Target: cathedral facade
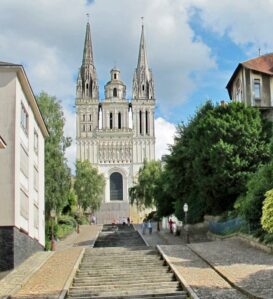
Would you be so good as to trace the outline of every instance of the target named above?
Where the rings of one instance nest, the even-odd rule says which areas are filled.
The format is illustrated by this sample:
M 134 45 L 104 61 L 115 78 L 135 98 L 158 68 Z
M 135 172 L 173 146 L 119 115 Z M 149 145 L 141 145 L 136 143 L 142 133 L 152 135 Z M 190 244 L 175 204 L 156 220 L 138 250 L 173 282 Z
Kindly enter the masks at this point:
M 104 176 L 106 181 L 101 208 L 96 213 L 98 223 L 108 223 L 132 216 L 132 206 L 130 209 L 128 189 L 136 182 L 138 170 L 143 164 L 144 160 L 155 160 L 154 111 L 155 107 L 154 85 L 152 73 L 148 66 L 144 35 L 144 28 L 142 24 L 138 61 L 133 77 L 132 98 L 130 102 L 126 97 L 126 87 L 121 78 L 120 70 L 115 67 L 110 71 L 110 81 L 105 85 L 104 100 L 99 99 L 99 88 L 93 55 L 90 25 L 88 21 L 86 31 L 82 64 L 79 71 L 76 90 L 76 124 L 77 160 L 89 160 L 93 166 L 97 167 Z

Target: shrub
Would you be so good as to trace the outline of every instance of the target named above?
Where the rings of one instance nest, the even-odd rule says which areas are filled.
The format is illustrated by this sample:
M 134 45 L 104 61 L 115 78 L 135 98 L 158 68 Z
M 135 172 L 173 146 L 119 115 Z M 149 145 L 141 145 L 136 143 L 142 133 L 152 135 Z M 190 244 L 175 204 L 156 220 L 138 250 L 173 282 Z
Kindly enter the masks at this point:
M 273 233 L 273 189 L 265 193 L 265 199 L 263 203 L 262 214 L 261 223 L 264 230 L 270 233 Z
M 69 225 L 75 228 L 77 227 L 77 221 L 72 216 L 66 215 L 61 215 L 60 217 L 59 215 L 58 222 L 60 224 L 64 224 Z

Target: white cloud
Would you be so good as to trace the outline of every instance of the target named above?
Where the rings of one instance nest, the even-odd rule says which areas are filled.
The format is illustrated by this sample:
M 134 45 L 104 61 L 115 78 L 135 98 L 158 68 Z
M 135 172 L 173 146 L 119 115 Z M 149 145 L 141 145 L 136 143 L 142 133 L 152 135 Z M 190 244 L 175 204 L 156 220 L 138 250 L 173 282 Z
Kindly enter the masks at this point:
M 95 63 L 100 81 L 105 84 L 109 78 L 109 72 L 116 62 L 122 71 L 121 75 L 128 87 L 128 94 L 130 98 L 132 76 L 137 62 L 140 33 L 140 16 L 145 16 L 145 30 L 149 62 L 156 79 L 156 92 L 161 108 L 167 110 L 170 106 L 181 104 L 197 87 L 200 83 L 191 78 L 192 73 L 203 73 L 216 66 L 210 50 L 201 40 L 196 39 L 193 31 L 189 25 L 189 15 L 185 6 L 177 1 L 163 0 L 133 0 L 128 5 L 128 0 L 103 0 L 95 1 L 87 7 L 86 1 L 72 0 L 68 1 L 64 0 L 49 1 L 43 0 L 36 1 L 32 0 L 21 1 L 17 0 L 2 0 L 1 4 L 0 35 L 0 46 L 1 60 L 24 63 L 32 85 L 37 92 L 43 89 L 65 101 L 75 95 L 75 84 L 73 80 L 81 63 L 82 52 L 86 19 L 85 13 L 90 12 Z
M 156 145 L 155 149 L 156 153 L 156 159 L 160 159 L 163 155 L 165 155 L 169 153 L 169 145 L 173 145 L 174 143 L 174 138 L 176 130 L 176 129 L 175 125 L 167 121 L 163 118 L 160 117 L 155 120 L 155 125 Z
M 190 6 L 197 8 L 202 20 L 202 24 L 208 29 L 222 36 L 227 34 L 233 42 L 241 46 L 248 47 L 251 52 L 250 55 L 258 55 L 258 48 L 261 47 L 263 52 L 272 51 L 273 46 L 272 31 L 271 29 L 273 25 L 273 0 L 243 0 L 237 1 L 223 0 L 219 1 L 201 0 L 189 0 Z

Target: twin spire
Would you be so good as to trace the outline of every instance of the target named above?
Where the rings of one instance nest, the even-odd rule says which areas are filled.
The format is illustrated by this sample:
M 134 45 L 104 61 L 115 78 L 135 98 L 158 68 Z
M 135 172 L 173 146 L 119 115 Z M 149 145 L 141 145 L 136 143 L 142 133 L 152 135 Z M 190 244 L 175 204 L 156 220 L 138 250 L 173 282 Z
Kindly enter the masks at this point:
M 77 83 L 77 98 L 89 98 L 97 100 L 99 99 L 98 90 L 98 85 L 96 75 L 96 70 L 94 65 L 92 44 L 91 35 L 90 23 L 87 21 L 86 30 L 84 47 L 83 54 L 82 65 L 79 72 Z M 152 73 L 148 66 L 147 56 L 146 51 L 145 45 L 144 30 L 144 24 L 142 24 L 139 52 L 138 59 L 137 67 L 135 70 L 133 82 L 133 99 L 154 99 L 154 87 Z
M 85 41 L 84 46 L 83 57 L 82 61 L 82 65 L 93 65 L 93 51 L 92 47 L 91 36 L 90 24 L 91 23 L 87 22 L 86 29 Z

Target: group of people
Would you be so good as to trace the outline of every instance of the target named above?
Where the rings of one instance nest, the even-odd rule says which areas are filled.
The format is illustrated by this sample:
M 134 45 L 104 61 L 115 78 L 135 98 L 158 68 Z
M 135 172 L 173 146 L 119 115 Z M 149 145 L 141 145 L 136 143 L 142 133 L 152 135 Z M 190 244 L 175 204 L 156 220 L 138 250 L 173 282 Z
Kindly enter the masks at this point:
M 142 234 L 145 234 L 147 229 L 148 229 L 149 233 L 149 234 L 153 234 L 152 233 L 153 226 L 151 221 L 150 219 L 147 223 L 147 219 L 146 221 L 145 218 L 142 224 Z
M 131 222 L 130 217 L 126 217 L 122 218 L 117 219 L 119 220 L 113 219 L 112 221 L 113 226 L 115 224 L 123 224 L 123 225 L 127 224 L 129 226 Z

